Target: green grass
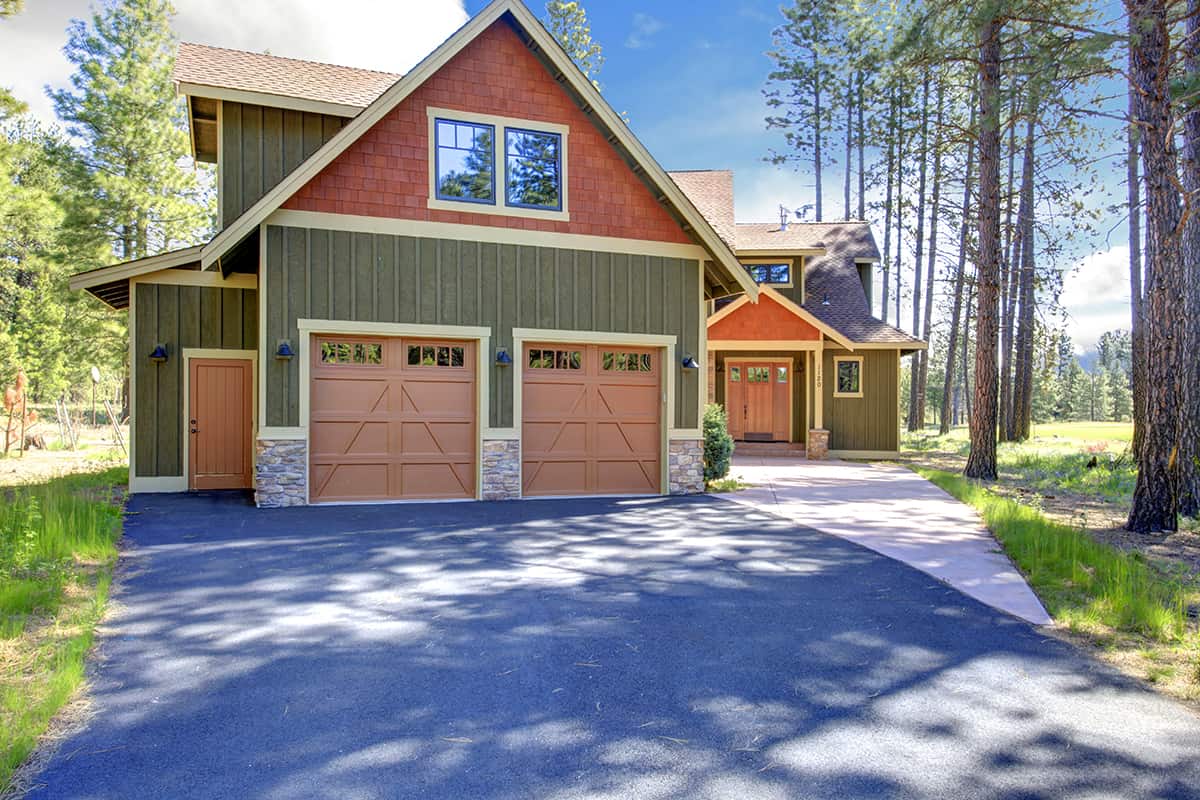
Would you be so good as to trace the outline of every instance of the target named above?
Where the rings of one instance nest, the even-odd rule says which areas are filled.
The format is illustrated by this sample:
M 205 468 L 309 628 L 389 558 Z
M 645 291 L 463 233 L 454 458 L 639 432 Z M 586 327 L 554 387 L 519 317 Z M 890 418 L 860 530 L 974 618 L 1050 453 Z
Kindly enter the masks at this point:
M 1067 492 L 1095 497 L 1115 502 L 1124 502 L 1130 500 L 1136 481 L 1136 470 L 1129 448 L 1133 427 L 1128 423 L 1058 423 L 1034 426 L 1030 440 L 1019 443 L 1000 443 L 997 452 L 997 465 L 1003 479 L 1044 494 Z M 958 428 L 943 436 L 932 430 L 904 434 L 903 450 L 910 453 L 947 453 L 965 457 L 970 449 L 967 429 Z
M 113 502 L 114 487 L 126 484 L 127 469 L 115 468 L 103 472 L 66 476 L 43 484 L 4 489 L 0 517 L 0 795 L 16 769 L 29 754 L 57 711 L 68 701 L 84 678 L 84 660 L 106 603 L 121 530 L 121 510 Z
M 918 472 L 954 496 L 978 509 L 984 520 L 1055 619 L 1077 630 L 1094 631 L 1102 628 L 1139 634 L 1157 642 L 1178 642 L 1195 634 L 1188 631 L 1186 612 L 1191 589 L 1154 569 L 1137 554 L 1130 554 L 1096 541 L 1081 531 L 1048 520 L 1037 510 L 997 495 L 978 484 L 946 471 L 917 468 Z
M 738 492 L 750 487 L 751 484 L 744 482 L 740 478 L 731 476 L 708 482 L 707 487 L 707 491 L 713 493 L 721 493 Z

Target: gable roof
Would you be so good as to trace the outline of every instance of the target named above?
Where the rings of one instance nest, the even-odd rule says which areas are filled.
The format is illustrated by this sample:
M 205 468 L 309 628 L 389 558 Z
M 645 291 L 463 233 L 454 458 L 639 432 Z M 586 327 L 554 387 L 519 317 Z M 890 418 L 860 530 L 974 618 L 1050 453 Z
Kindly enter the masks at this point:
M 806 301 L 803 307 L 826 324 L 835 328 L 857 344 L 893 344 L 905 350 L 926 348 L 924 342 L 874 317 L 868 304 L 865 291 L 859 274 L 857 261 L 878 260 L 878 252 L 869 224 L 860 222 L 832 223 L 823 235 L 826 250 L 823 255 L 807 258 L 805 268 Z
M 247 95 L 242 99 L 254 101 L 253 95 L 270 95 L 269 101 L 280 107 L 304 106 L 302 110 L 311 110 L 343 116 L 355 116 L 403 76 L 397 74 L 322 63 L 185 42 L 180 42 L 173 76 L 181 94 L 218 97 L 233 100 L 240 94 Z
M 201 252 L 202 269 L 210 267 L 226 252 L 253 231 L 273 212 L 461 50 L 490 26 L 507 16 L 530 37 L 529 47 L 544 54 L 558 72 L 556 77 L 569 86 L 581 98 L 583 110 L 608 131 L 612 142 L 624 148 L 637 171 L 659 192 L 658 199 L 675 209 L 685 228 L 713 257 L 713 262 L 706 262 L 706 273 L 728 293 L 743 292 L 757 299 L 758 288 L 740 265 L 730 245 L 721 238 L 706 219 L 645 148 L 558 43 L 520 0 L 495 0 L 368 106 L 295 170 L 216 236 Z
M 803 306 L 799 305 L 770 286 L 764 285 L 760 287 L 760 303 L 762 298 L 768 298 L 846 348 L 853 349 L 854 343 L 834 326 L 823 320 Z M 707 318 L 706 327 L 711 328 L 722 320 L 732 315 L 749 303 L 751 299 L 744 295 Z
M 855 257 L 862 260 L 878 260 L 880 256 L 867 222 L 858 221 L 839 222 L 811 222 L 789 223 L 786 229 L 782 229 L 778 223 L 738 223 L 736 227 L 737 247 L 738 251 L 779 251 L 824 250 L 847 234 L 858 237 L 856 241 Z
M 73 291 L 84 289 L 115 309 L 127 308 L 129 304 L 129 283 L 132 278 L 166 269 L 176 269 L 195 264 L 198 268 L 202 245 L 197 245 L 148 257 L 78 273 L 69 277 L 68 286 Z
M 670 171 L 669 175 L 703 215 L 726 244 L 736 249 L 737 245 L 736 241 L 734 207 L 734 179 L 733 172 L 729 170 L 691 170 L 687 171 Z

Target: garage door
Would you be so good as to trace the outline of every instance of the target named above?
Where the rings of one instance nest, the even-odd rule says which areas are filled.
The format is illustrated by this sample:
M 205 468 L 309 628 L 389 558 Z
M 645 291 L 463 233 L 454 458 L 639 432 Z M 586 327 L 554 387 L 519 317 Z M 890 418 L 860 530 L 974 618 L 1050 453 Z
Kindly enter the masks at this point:
M 523 488 L 526 495 L 630 494 L 659 493 L 661 465 L 661 354 L 657 349 L 548 343 L 528 345 L 523 356 L 522 436 Z
M 476 356 L 473 342 L 316 335 L 312 346 L 310 420 L 310 498 L 312 502 L 475 498 L 476 430 Z

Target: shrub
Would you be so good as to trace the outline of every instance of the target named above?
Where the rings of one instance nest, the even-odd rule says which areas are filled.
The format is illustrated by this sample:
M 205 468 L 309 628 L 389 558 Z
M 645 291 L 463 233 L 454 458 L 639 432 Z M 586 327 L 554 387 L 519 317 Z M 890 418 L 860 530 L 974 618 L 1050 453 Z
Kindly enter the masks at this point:
M 728 431 L 726 414 L 723 406 L 716 404 L 708 404 L 705 408 L 703 422 L 704 448 L 704 477 L 706 481 L 713 481 L 724 477 L 729 473 L 731 456 L 734 450 L 734 440 Z

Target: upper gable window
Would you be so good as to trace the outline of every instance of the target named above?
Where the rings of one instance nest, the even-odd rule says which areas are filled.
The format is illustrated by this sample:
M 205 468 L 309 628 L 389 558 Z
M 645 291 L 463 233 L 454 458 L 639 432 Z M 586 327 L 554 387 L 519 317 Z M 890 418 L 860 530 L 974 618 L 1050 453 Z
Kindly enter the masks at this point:
M 512 128 L 506 128 L 506 201 L 509 206 L 561 210 L 562 187 L 560 163 L 561 138 L 560 134 Z
M 792 266 L 790 262 L 767 263 L 748 263 L 744 265 L 753 280 L 759 284 L 791 286 L 791 270 Z
M 436 154 L 436 195 L 439 199 L 481 203 L 495 203 L 495 155 L 494 150 L 495 126 L 439 119 L 435 122 Z
M 428 208 L 443 210 L 468 210 L 479 213 L 561 221 L 569 221 L 567 206 L 567 148 L 569 128 L 563 125 L 441 109 L 429 108 L 431 185 Z M 463 208 L 464 203 L 474 204 L 470 209 Z

